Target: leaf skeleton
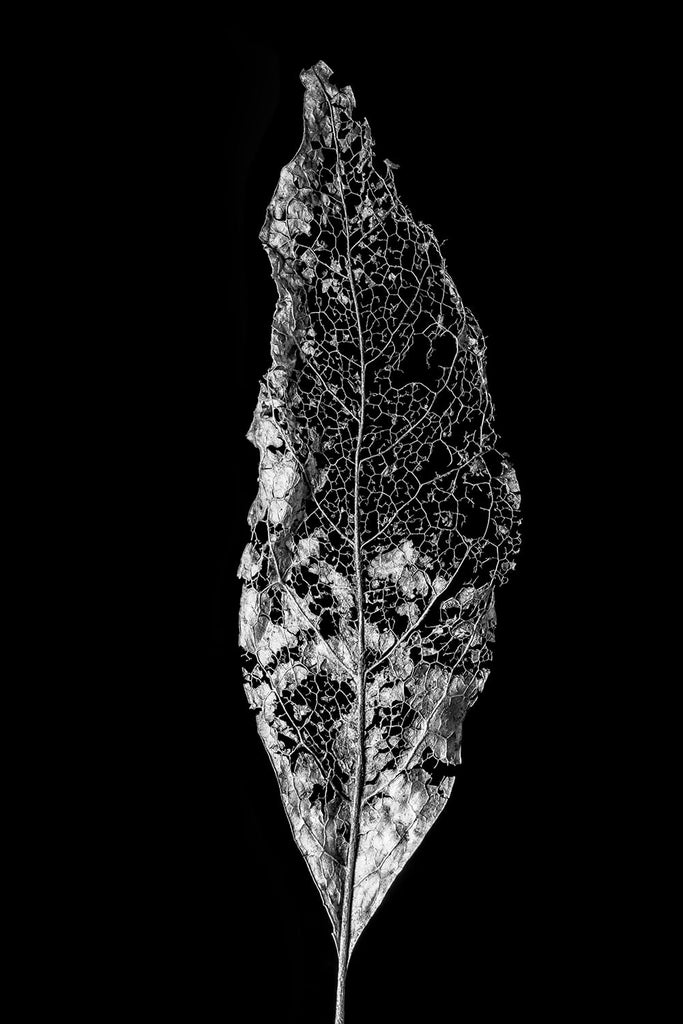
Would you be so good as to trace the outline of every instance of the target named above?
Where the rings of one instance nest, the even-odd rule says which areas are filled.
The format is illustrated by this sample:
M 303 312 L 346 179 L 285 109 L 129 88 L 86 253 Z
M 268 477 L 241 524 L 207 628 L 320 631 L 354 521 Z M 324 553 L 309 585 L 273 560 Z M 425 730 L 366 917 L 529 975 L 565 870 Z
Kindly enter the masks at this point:
M 353 90 L 332 84 L 330 68 L 321 61 L 301 74 L 304 92 L 303 140 L 296 154 L 282 170 L 260 234 L 278 291 L 271 336 L 272 365 L 263 378 L 248 437 L 260 452 L 258 491 L 248 516 L 252 534 L 238 569 L 243 583 L 239 628 L 247 697 L 276 776 L 290 827 L 330 918 L 339 960 L 335 1024 L 344 1022 L 347 969 L 354 946 L 395 879 L 446 805 L 460 755 L 463 719 L 487 680 L 495 623 L 494 593 L 511 572 L 519 545 L 519 487 L 509 456 L 499 450 L 486 374 L 484 337 L 472 313 L 463 305 L 431 227 L 415 220 L 398 195 L 392 161 L 377 171 L 370 125 L 354 118 Z

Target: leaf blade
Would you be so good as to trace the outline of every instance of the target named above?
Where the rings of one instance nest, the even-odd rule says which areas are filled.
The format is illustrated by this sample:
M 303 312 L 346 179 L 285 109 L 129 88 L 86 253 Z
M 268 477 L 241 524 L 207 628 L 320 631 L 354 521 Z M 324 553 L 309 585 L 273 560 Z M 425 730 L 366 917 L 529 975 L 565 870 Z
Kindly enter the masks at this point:
M 431 227 L 415 221 L 398 196 L 391 160 L 383 174 L 375 170 L 370 126 L 354 119 L 354 93 L 331 84 L 331 70 L 321 62 L 301 75 L 304 86 L 304 136 L 297 154 L 282 171 L 260 237 L 269 257 L 278 295 L 271 341 L 273 364 L 263 381 L 249 437 L 260 450 L 259 491 L 249 516 L 253 534 L 239 570 L 244 580 L 240 637 L 247 656 L 245 688 L 276 775 L 292 831 L 329 913 L 343 971 L 351 951 L 400 871 L 447 804 L 460 751 L 463 718 L 486 681 L 495 622 L 494 590 L 507 579 L 519 541 L 519 491 L 509 458 L 498 450 L 486 373 L 483 333 L 456 290 Z

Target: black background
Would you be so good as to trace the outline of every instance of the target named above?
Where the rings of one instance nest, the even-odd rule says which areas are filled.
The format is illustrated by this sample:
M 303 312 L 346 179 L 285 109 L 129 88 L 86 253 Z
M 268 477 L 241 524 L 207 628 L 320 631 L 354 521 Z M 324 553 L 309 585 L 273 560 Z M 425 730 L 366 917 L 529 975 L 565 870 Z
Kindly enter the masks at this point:
M 119 825 L 108 836 L 116 866 L 109 876 L 113 918 L 124 920 L 126 936 L 117 955 L 122 978 L 136 977 L 148 986 L 149 1009 L 169 1004 L 195 1020 L 332 1021 L 336 965 L 329 922 L 288 827 L 271 769 L 244 698 L 236 639 L 239 592 L 236 574 L 257 479 L 257 453 L 245 439 L 261 376 L 269 364 L 269 329 L 276 292 L 257 236 L 280 170 L 301 140 L 301 69 L 324 59 L 339 85 L 352 84 L 359 111 L 373 126 L 378 158 L 396 161 L 398 189 L 415 216 L 434 225 L 457 288 L 487 334 L 489 380 L 504 448 L 512 454 L 522 490 L 523 544 L 516 570 L 497 600 L 499 622 L 492 675 L 464 727 L 463 759 L 449 806 L 395 884 L 353 954 L 349 980 L 349 1022 L 478 1019 L 502 1012 L 549 1019 L 581 1006 L 595 982 L 608 976 L 603 947 L 612 943 L 617 870 L 608 853 L 614 811 L 612 765 L 599 763 L 588 706 L 599 684 L 601 653 L 591 651 L 597 611 L 586 612 L 586 588 L 606 602 L 610 433 L 602 377 L 619 341 L 604 330 L 612 298 L 609 266 L 619 208 L 624 122 L 637 101 L 615 70 L 613 38 L 562 22 L 529 25 L 517 18 L 473 29 L 455 16 L 448 26 L 397 20 L 392 30 L 342 25 L 316 33 L 264 26 L 220 32 L 162 26 L 138 46 L 134 82 L 124 60 L 111 94 L 118 128 L 108 156 L 119 183 L 108 229 L 118 240 L 111 378 L 122 383 L 117 418 L 127 491 L 113 498 L 131 556 L 121 630 L 137 639 L 116 690 L 127 729 L 116 754 L 115 786 L 123 780 Z

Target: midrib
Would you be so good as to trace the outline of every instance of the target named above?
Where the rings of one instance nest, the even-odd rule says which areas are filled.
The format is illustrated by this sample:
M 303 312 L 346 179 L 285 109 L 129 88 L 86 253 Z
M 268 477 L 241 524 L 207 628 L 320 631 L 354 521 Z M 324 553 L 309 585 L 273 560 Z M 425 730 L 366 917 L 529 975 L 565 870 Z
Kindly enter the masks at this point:
M 340 156 L 334 112 L 323 83 L 318 78 L 328 106 L 336 154 L 337 181 L 344 215 L 344 230 L 346 242 L 346 269 L 355 312 L 359 346 L 360 368 L 360 400 L 359 423 L 354 462 L 354 554 L 359 647 L 358 666 L 356 679 L 358 739 L 351 805 L 350 830 L 340 928 L 337 997 L 335 1024 L 344 1024 L 345 987 L 346 975 L 350 951 L 351 921 L 356 864 L 358 849 L 360 816 L 365 768 L 364 747 L 365 713 L 365 629 L 361 564 L 360 489 L 360 457 L 363 441 L 365 405 L 365 358 L 363 334 L 356 290 L 351 267 L 350 234 L 348 215 L 340 169 Z

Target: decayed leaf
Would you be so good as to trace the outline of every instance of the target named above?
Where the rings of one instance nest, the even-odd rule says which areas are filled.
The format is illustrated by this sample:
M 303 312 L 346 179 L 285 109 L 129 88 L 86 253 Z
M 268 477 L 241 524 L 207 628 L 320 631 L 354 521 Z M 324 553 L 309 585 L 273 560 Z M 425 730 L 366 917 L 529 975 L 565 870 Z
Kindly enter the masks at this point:
M 463 718 L 486 682 L 494 624 L 494 590 L 512 569 L 519 540 L 519 488 L 508 457 L 497 450 L 492 403 L 486 387 L 484 337 L 453 285 L 432 228 L 415 221 L 397 194 L 391 160 L 376 170 L 369 124 L 353 119 L 354 94 L 331 83 L 331 70 L 322 62 L 300 75 L 305 88 L 303 141 L 293 160 L 283 169 L 260 236 L 269 257 L 278 295 L 271 340 L 273 363 L 262 382 L 249 438 L 260 451 L 259 491 L 250 513 L 252 536 L 239 567 L 244 584 L 240 616 L 240 643 L 245 653 L 246 692 L 277 777 L 291 828 L 331 919 L 340 962 L 337 1021 L 343 1020 L 344 984 L 350 952 L 394 880 L 446 804 L 459 760 Z

